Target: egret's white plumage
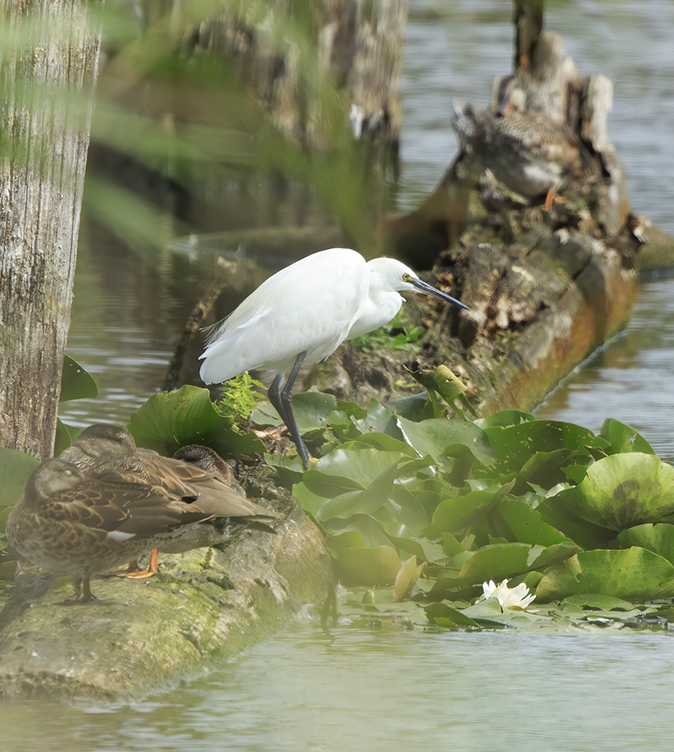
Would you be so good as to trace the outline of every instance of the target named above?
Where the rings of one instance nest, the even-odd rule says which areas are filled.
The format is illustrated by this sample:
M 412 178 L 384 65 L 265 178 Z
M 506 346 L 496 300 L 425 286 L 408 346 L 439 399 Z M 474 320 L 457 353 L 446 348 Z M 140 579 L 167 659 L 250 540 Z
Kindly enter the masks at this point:
M 402 292 L 426 292 L 465 309 L 465 305 L 425 283 L 408 267 L 395 259 L 379 258 L 367 262 L 356 250 L 335 248 L 312 254 L 271 276 L 240 304 L 231 315 L 216 327 L 203 354 L 200 375 L 206 384 L 225 381 L 244 371 L 261 369 L 267 382 L 271 381 L 270 398 L 290 430 L 306 465 L 308 455 L 295 428 L 289 393 L 300 364 L 313 364 L 326 358 L 346 340 L 369 332 L 389 322 L 399 310 L 403 301 Z M 279 391 L 285 375 L 296 365 L 280 396 Z

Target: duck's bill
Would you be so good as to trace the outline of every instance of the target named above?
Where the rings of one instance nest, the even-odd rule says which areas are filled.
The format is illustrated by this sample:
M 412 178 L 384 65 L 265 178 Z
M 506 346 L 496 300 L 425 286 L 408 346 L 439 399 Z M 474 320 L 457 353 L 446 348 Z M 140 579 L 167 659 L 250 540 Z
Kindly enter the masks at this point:
M 470 311 L 469 307 L 460 301 L 438 290 L 420 279 L 417 278 L 410 281 L 419 291 L 436 297 L 446 302 L 454 305 L 465 310 Z

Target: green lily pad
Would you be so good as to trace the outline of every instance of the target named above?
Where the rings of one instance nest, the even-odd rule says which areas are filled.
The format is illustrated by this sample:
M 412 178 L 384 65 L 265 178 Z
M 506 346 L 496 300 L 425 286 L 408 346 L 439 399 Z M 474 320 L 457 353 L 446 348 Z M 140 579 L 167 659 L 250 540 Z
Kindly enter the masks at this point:
M 504 427 L 488 427 L 484 429 L 496 453 L 495 462 L 488 472 L 506 477 L 519 472 L 530 459 L 539 452 L 550 453 L 560 450 L 571 450 L 569 457 L 576 452 L 588 454 L 592 448 L 598 450 L 607 446 L 608 442 L 604 439 L 596 436 L 588 429 L 566 422 L 537 420 Z M 560 481 L 556 480 L 549 485 Z
M 397 460 L 383 470 L 370 484 L 366 489 L 351 491 L 326 501 L 316 513 L 316 518 L 324 522 L 334 518 L 346 519 L 355 514 L 372 514 L 388 501 L 392 491 L 393 483 L 397 474 Z
M 391 415 L 395 415 L 413 421 L 420 421 L 425 419 L 438 417 L 436 411 L 429 403 L 428 395 L 425 391 L 416 394 L 407 396 L 396 400 L 389 401 L 384 407 Z M 368 414 L 371 412 L 368 406 Z
M 393 409 L 389 409 L 385 406 L 373 399 L 368 405 L 366 417 L 359 419 L 354 416 L 354 423 L 357 429 L 363 434 L 373 432 L 384 433 L 400 440 L 405 440 L 397 424 L 397 420 Z
M 207 389 L 187 385 L 175 391 L 155 394 L 142 406 L 132 413 L 128 427 L 139 446 L 152 449 L 164 455 L 171 455 L 180 447 L 190 444 L 200 444 L 212 447 L 222 456 L 248 457 L 255 453 L 265 452 L 264 444 L 252 433 L 240 434 L 231 429 L 231 423 L 218 413 Z
M 435 510 L 430 524 L 425 532 L 425 536 L 431 539 L 439 538 L 444 532 L 455 533 L 464 530 L 489 512 L 511 489 L 512 483 L 507 486 L 501 487 L 493 487 L 454 498 L 448 498 L 440 502 Z
M 609 547 L 615 539 L 615 532 L 604 527 L 592 524 L 571 511 L 562 496 L 558 494 L 541 501 L 537 509 L 545 523 L 558 530 L 578 545 L 587 550 Z
M 606 450 L 611 454 L 629 452 L 637 452 L 651 454 L 655 454 L 655 452 L 646 439 L 645 439 L 633 428 L 614 419 L 610 418 L 604 421 L 600 432 L 600 436 L 607 440 L 611 446 Z
M 357 490 L 366 488 L 383 472 L 397 462 L 404 456 L 399 452 L 391 452 L 381 451 L 371 448 L 364 448 L 348 451 L 340 447 L 321 458 L 304 474 L 304 481 L 308 487 L 320 494 L 322 487 L 333 486 L 341 493 L 347 490 Z
M 490 515 L 490 520 L 498 535 L 502 535 L 510 541 L 547 546 L 563 542 L 570 542 L 569 538 L 544 521 L 539 511 L 528 504 L 519 500 L 509 499 L 503 499 Z
M 439 626 L 450 627 L 458 626 L 479 628 L 480 624 L 465 614 L 460 610 L 453 608 L 444 603 L 430 603 L 424 610 L 426 615 L 430 622 Z
M 522 574 L 530 570 L 542 569 L 572 556 L 580 550 L 573 543 L 563 542 L 549 547 L 537 546 L 532 546 L 522 543 L 509 543 L 488 545 L 477 551 L 465 563 L 462 567 L 457 578 L 456 586 L 464 587 L 469 584 L 476 584 L 491 580 L 496 582 Z
M 601 459 L 588 468 L 586 477 L 579 485 L 560 492 L 555 498 L 572 513 L 594 525 L 614 531 L 620 531 L 644 523 L 674 521 L 674 469 L 654 455 L 634 452 L 617 454 Z
M 536 598 L 541 602 L 564 599 L 574 595 L 591 594 L 607 595 L 631 601 L 639 601 L 670 598 L 674 597 L 674 566 L 663 557 L 640 547 L 632 547 L 625 550 L 604 550 L 584 551 L 556 565 L 545 574 L 536 590 Z
M 390 545 L 391 541 L 382 528 L 372 516 L 360 514 L 345 520 L 334 519 L 326 528 L 327 535 L 326 542 L 332 555 L 336 557 L 335 548 L 354 547 L 360 547 L 375 548 L 382 545 L 386 546 Z M 351 536 L 358 536 L 357 539 Z
M 458 445 L 468 448 L 477 460 L 484 465 L 490 464 L 495 456 L 484 432 L 471 422 L 456 420 L 429 419 L 417 423 L 401 417 L 399 421 L 401 429 L 412 446 L 423 456 L 428 454 L 441 463 L 448 455 L 448 450 L 453 446 Z
M 484 429 L 494 427 L 500 427 L 515 426 L 524 423 L 536 422 L 536 418 L 532 414 L 516 410 L 505 410 L 490 416 L 476 420 L 475 424 Z
M 312 390 L 295 395 L 292 400 L 294 413 L 301 435 L 322 428 L 327 425 L 329 416 L 336 408 L 337 400 L 333 395 L 322 393 L 312 388 Z
M 617 537 L 621 547 L 638 546 L 653 551 L 674 564 L 674 525 L 665 523 L 654 524 L 648 523 L 630 528 L 619 533 Z
M 634 610 L 634 606 L 631 602 L 618 598 L 612 596 L 596 594 L 583 594 L 565 598 L 562 604 L 571 604 L 585 610 L 600 611 L 604 612 L 617 611 L 628 612 Z

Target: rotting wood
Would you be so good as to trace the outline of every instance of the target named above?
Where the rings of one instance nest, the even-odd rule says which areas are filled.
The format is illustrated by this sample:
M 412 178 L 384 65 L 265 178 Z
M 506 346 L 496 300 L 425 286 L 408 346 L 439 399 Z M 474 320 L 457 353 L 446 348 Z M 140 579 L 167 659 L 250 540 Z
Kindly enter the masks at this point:
M 5 0 L 0 7 L 6 28 L 15 31 L 20 42 L 14 55 L 4 51 L 0 67 L 4 96 L 0 114 L 3 148 L 0 164 L 0 338 L 0 446 L 19 449 L 44 460 L 53 453 L 62 367 L 69 326 L 80 211 L 89 138 L 90 100 L 96 76 L 101 30 L 90 20 L 91 5 L 83 0 L 55 0 L 51 2 Z

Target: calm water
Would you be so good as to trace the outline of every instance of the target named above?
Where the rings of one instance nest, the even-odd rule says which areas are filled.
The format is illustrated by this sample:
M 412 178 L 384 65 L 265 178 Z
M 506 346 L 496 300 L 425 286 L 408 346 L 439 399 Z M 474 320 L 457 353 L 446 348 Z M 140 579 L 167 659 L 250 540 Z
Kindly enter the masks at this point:
M 398 628 L 369 629 L 340 626 L 328 637 L 313 623 L 301 623 L 206 676 L 138 705 L 115 707 L 59 707 L 42 703 L 1 704 L 0 748 L 6 752 L 147 750 L 449 750 L 669 750 L 674 726 L 674 654 L 669 634 L 625 632 L 550 636 L 434 633 Z M 175 338 L 200 287 L 194 273 L 170 255 L 143 261 L 128 250 L 83 238 L 69 351 L 97 377 L 102 394 L 97 401 L 72 403 L 61 413 L 70 422 L 85 424 L 96 418 L 126 422 L 131 411 L 159 388 Z M 674 172 L 674 46 L 674 4 L 667 0 L 578 2 L 560 4 L 546 25 L 559 31 L 583 73 L 602 71 L 615 81 L 615 105 L 609 121 L 611 134 L 626 165 L 633 206 L 674 234 L 670 179 Z M 492 77 L 511 68 L 511 4 L 505 0 L 436 2 L 415 0 L 409 25 L 403 81 L 405 116 L 402 146 L 403 174 L 398 201 L 401 209 L 410 208 L 438 182 L 456 147 L 449 123 L 452 97 L 464 97 L 482 106 L 488 103 Z M 608 415 L 636 426 L 664 457 L 674 462 L 674 390 L 671 386 L 674 357 L 674 279 L 645 281 L 630 328 L 556 390 L 537 414 L 581 423 L 596 430 Z
M 3 707 L 2 748 L 8 752 L 116 752 L 245 750 L 249 752 L 347 751 L 388 752 L 423 750 L 427 752 L 515 750 L 519 752 L 596 752 L 600 750 L 670 750 L 671 746 L 674 663 L 669 636 L 646 634 L 618 636 L 527 636 L 499 633 L 422 633 L 398 630 L 343 630 L 329 638 L 316 627 L 295 625 L 282 635 L 255 648 L 204 679 L 138 705 L 119 707 L 58 707 L 44 703 L 14 703 Z

